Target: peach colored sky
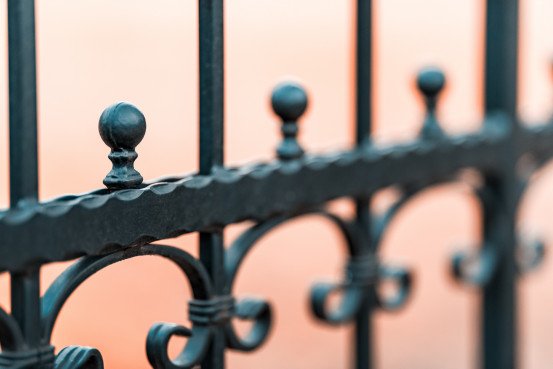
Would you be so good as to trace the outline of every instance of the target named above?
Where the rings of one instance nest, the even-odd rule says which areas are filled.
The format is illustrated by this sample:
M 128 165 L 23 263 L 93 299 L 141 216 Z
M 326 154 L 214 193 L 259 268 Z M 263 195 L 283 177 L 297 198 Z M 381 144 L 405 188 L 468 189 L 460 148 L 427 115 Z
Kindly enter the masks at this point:
M 115 101 L 126 100 L 138 105 L 147 117 L 148 131 L 140 147 L 136 165 L 146 179 L 197 170 L 197 1 L 167 0 L 37 0 L 41 190 L 41 198 L 92 190 L 102 186 L 101 181 L 109 169 L 108 150 L 99 137 L 96 123 L 102 110 Z M 301 140 L 307 150 L 318 151 L 350 145 L 353 124 L 352 63 L 353 1 L 319 0 L 232 0 L 226 6 L 226 131 L 227 163 L 235 164 L 272 158 L 278 137 L 276 121 L 268 109 L 268 93 L 281 78 L 292 75 L 308 88 L 312 104 L 301 127 Z M 380 368 L 473 368 L 477 352 L 478 293 L 453 285 L 448 275 L 448 258 L 453 250 L 478 242 L 479 226 L 476 205 L 461 185 L 447 185 L 420 195 L 399 215 L 383 245 L 384 260 L 411 266 L 417 274 L 413 297 L 407 308 L 398 314 L 378 314 L 376 319 L 378 363 Z M 449 81 L 439 112 L 445 128 L 453 133 L 478 128 L 480 118 L 483 0 L 376 0 L 375 135 L 379 141 L 408 140 L 419 128 L 422 109 L 413 87 L 413 74 L 426 63 L 443 66 Z M 330 328 L 314 324 L 306 308 L 309 285 L 317 279 L 339 277 L 343 257 L 337 236 L 321 220 L 307 219 L 281 227 L 267 237 L 250 257 L 239 277 L 238 293 L 268 296 L 275 303 L 277 324 L 267 345 L 253 355 L 229 354 L 229 368 L 343 368 L 347 361 L 349 328 Z M 77 291 L 62 314 L 54 335 L 55 345 L 79 344 L 97 347 L 103 352 L 107 368 L 147 368 L 144 349 L 147 330 L 154 321 L 186 322 L 186 301 L 190 291 L 176 270 L 167 263 L 149 258 L 127 262 L 105 270 Z M 545 118 L 552 105 L 549 59 L 553 51 L 553 2 L 549 0 L 522 1 L 520 114 L 533 121 Z M 541 270 L 521 282 L 521 361 L 524 368 L 544 368 L 551 361 L 553 316 L 553 265 L 549 259 Z M 527 195 L 521 211 L 521 227 L 553 241 L 550 206 L 553 202 L 553 172 L 545 169 Z M 0 203 L 7 204 L 7 87 L 0 90 L 0 139 L 4 143 L 0 163 Z M 189 235 L 166 242 L 196 253 L 196 236 Z M 48 285 L 67 264 L 44 267 L 44 286 Z M 0 303 L 8 303 L 7 279 L 0 279 Z M 0 29 L 5 36 L 5 0 L 0 1 Z M 227 239 L 233 239 L 245 225 L 230 226 Z M 6 74 L 6 49 L 0 49 L 0 65 Z M 348 204 L 342 202 L 335 205 L 340 212 L 348 213 Z

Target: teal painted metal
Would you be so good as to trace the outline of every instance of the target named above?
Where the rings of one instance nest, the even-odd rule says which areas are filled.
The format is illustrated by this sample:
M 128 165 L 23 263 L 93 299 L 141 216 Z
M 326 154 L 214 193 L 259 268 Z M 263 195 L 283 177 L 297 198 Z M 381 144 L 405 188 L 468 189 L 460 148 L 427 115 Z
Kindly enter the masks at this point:
M 224 63 L 223 0 L 199 0 L 200 157 L 198 174 L 144 183 L 134 165 L 136 150 L 146 131 L 146 117 L 133 105 L 118 103 L 106 109 L 99 122 L 100 135 L 109 148 L 113 168 L 104 181 L 106 188 L 77 196 L 66 196 L 47 202 L 38 202 L 34 0 L 8 0 L 10 104 L 10 175 L 11 207 L 0 212 L 0 271 L 11 273 L 12 303 L 10 314 L 0 308 L 0 368 L 48 368 L 65 369 L 104 368 L 101 353 L 94 348 L 69 346 L 55 356 L 50 337 L 62 305 L 84 281 L 107 266 L 135 257 L 160 256 L 173 261 L 191 283 L 193 296 L 189 303 L 190 327 L 167 323 L 154 324 L 147 337 L 147 356 L 153 368 L 224 368 L 226 350 L 253 352 L 264 343 L 272 327 L 272 307 L 266 299 L 238 298 L 233 293 L 234 279 L 246 257 L 262 237 L 280 225 L 304 215 L 316 215 L 328 220 L 342 235 L 348 253 L 342 281 L 334 284 L 320 283 L 314 286 L 309 297 L 314 317 L 330 325 L 354 324 L 351 366 L 360 369 L 372 368 L 374 360 L 373 314 L 379 310 L 390 311 L 403 307 L 410 295 L 412 276 L 408 268 L 385 265 L 378 259 L 381 242 L 397 212 L 419 192 L 436 184 L 459 180 L 459 171 L 469 168 L 480 174 L 482 181 L 471 184 L 483 211 L 483 243 L 476 253 L 459 252 L 452 257 L 452 273 L 459 282 L 482 288 L 482 339 L 480 367 L 488 369 L 517 367 L 516 278 L 540 263 L 544 253 L 543 243 L 520 244 L 516 233 L 515 216 L 519 199 L 528 183 L 517 175 L 516 164 L 522 157 L 532 157 L 537 169 L 553 156 L 553 120 L 529 128 L 516 115 L 517 76 L 518 0 L 487 0 L 485 78 L 485 117 L 480 130 L 461 136 L 447 134 L 435 113 L 446 78 L 439 68 L 427 67 L 418 74 L 417 85 L 425 103 L 426 114 L 417 140 L 382 148 L 371 141 L 372 103 L 372 0 L 357 0 L 356 107 L 356 132 L 353 146 L 338 153 L 309 155 L 297 139 L 302 117 L 309 102 L 305 88 L 293 83 L 279 84 L 273 92 L 272 104 L 283 130 L 275 161 L 234 168 L 224 166 Z M 40 267 L 47 263 L 74 259 L 76 254 L 83 255 L 40 296 Z M 198 259 L 179 249 L 150 243 L 190 232 L 199 232 L 200 254 Z M 371 211 L 371 198 L 376 191 L 391 186 L 398 188 L 401 196 L 382 214 Z M 356 205 L 356 213 L 350 220 L 325 210 L 326 202 L 338 198 L 350 198 Z M 226 248 L 223 227 L 243 220 L 253 220 L 257 223 Z M 189 337 L 178 357 L 171 359 L 166 348 L 172 336 Z M 235 318 L 252 322 L 250 333 L 242 337 L 231 325 Z M 385 280 L 397 284 L 396 295 L 380 296 L 377 286 Z M 328 299 L 334 292 L 341 292 L 341 303 L 330 309 Z M 516 258 L 523 251 L 532 257 Z

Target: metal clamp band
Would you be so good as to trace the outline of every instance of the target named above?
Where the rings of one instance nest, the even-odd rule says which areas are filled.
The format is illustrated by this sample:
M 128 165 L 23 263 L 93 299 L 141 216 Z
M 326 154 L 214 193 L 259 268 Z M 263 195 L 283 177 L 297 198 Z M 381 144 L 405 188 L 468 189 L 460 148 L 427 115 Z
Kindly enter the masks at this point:
M 374 284 L 377 281 L 379 273 L 379 262 L 375 255 L 365 255 L 358 257 L 354 257 L 349 260 L 346 266 L 346 273 L 347 281 L 352 285 L 356 285 L 365 286 Z
M 235 300 L 232 296 L 226 295 L 228 296 L 218 296 L 208 300 L 189 300 L 189 318 L 194 324 L 205 325 L 219 325 L 231 319 L 234 314 L 235 306 Z

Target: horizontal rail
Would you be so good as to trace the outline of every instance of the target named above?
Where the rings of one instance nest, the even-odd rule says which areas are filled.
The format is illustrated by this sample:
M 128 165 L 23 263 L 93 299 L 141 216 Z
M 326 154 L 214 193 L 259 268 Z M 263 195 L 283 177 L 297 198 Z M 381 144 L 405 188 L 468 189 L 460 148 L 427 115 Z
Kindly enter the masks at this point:
M 367 145 L 358 149 L 317 156 L 307 155 L 303 158 L 286 162 L 277 161 L 234 168 L 217 169 L 212 175 L 192 175 L 148 184 L 139 189 L 112 191 L 102 190 L 79 196 L 69 196 L 38 204 L 32 204 L 0 212 L 0 271 L 20 269 L 28 265 L 67 260 L 83 255 L 92 255 L 197 231 L 210 231 L 218 227 L 246 220 L 260 220 L 278 214 L 295 212 L 343 197 L 367 196 L 382 188 L 392 185 L 429 185 L 451 180 L 461 168 L 474 168 L 486 173 L 500 169 L 505 145 L 509 142 L 511 133 L 503 116 L 489 117 L 483 128 L 475 133 L 432 140 L 417 140 L 409 143 L 386 147 Z M 553 123 L 539 127 L 527 128 L 519 132 L 521 151 L 534 152 L 542 156 L 553 156 L 553 148 L 546 143 L 553 141 Z

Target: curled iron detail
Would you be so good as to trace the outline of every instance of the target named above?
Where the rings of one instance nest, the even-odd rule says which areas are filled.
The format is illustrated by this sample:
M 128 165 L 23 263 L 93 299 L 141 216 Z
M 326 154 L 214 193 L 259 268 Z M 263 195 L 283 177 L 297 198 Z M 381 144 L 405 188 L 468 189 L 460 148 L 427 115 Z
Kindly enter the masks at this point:
M 5 369 L 43 368 L 51 368 L 54 362 L 55 357 L 54 354 L 54 347 L 50 345 L 46 345 L 33 349 L 26 349 L 15 351 L 5 351 L 0 354 L 0 368 Z
M 89 347 L 73 346 L 68 346 L 61 350 L 55 358 L 54 367 L 56 369 L 104 369 L 103 359 L 100 352 L 97 349 Z
M 369 243 L 362 242 L 363 233 L 357 230 L 354 223 L 348 223 L 339 217 L 325 211 L 317 209 L 296 214 L 279 216 L 257 224 L 247 230 L 233 242 L 226 252 L 225 263 L 227 278 L 226 293 L 231 294 L 236 275 L 245 258 L 261 238 L 271 230 L 288 221 L 305 215 L 319 215 L 329 220 L 338 227 L 345 241 L 349 255 L 353 256 L 362 254 L 363 247 Z M 225 326 L 225 333 L 228 347 L 240 351 L 251 351 L 256 349 L 264 343 L 270 331 L 272 320 L 271 306 L 266 300 L 255 298 L 248 298 L 237 302 L 235 310 L 235 317 L 242 319 L 253 321 L 253 325 L 249 333 L 243 338 L 239 337 L 230 321 Z
M 475 287 L 482 288 L 488 285 L 496 273 L 498 260 L 497 249 L 494 245 L 484 241 L 483 245 L 477 250 L 455 252 L 451 258 L 451 272 L 455 280 L 461 283 Z M 492 189 L 489 184 L 490 178 L 483 178 L 479 185 L 469 184 L 473 194 L 479 201 L 483 216 L 483 222 L 489 221 L 491 208 L 493 210 L 497 195 Z M 525 187 L 525 182 L 517 181 L 517 203 Z M 483 236 L 485 241 L 488 237 L 485 233 Z
M 345 278 L 343 282 L 339 283 L 318 283 L 311 289 L 311 304 L 312 310 L 316 317 L 320 320 L 330 324 L 337 325 L 352 321 L 362 306 L 364 301 L 368 296 L 368 287 L 375 284 L 378 278 L 379 269 L 378 262 L 375 256 L 371 254 L 351 258 L 348 262 L 345 269 Z M 337 293 L 342 293 L 340 303 L 333 309 L 328 308 L 328 301 L 331 296 Z
M 42 299 L 42 338 L 44 342 L 49 342 L 56 321 L 62 307 L 74 291 L 86 280 L 99 271 L 109 266 L 124 260 L 141 256 L 159 256 L 169 260 L 178 266 L 190 284 L 194 300 L 210 300 L 212 295 L 212 289 L 209 277 L 203 265 L 191 255 L 179 248 L 160 245 L 146 245 L 138 247 L 131 248 L 105 255 L 85 257 L 75 263 L 61 274 L 50 287 Z M 174 324 L 158 323 L 151 329 L 147 339 L 147 346 L 148 358 L 157 368 L 168 369 L 185 369 L 192 368 L 200 362 L 205 354 L 209 345 L 211 337 L 211 328 L 200 326 L 195 324 L 191 330 Z M 176 360 L 170 360 L 167 345 L 172 336 L 185 336 L 190 337 Z
M 403 308 L 411 295 L 413 277 L 411 270 L 403 267 L 396 267 L 380 265 L 378 271 L 378 275 L 374 293 L 376 306 L 381 310 L 389 312 L 393 312 Z M 398 199 L 380 216 L 374 216 L 372 239 L 373 244 L 376 249 L 380 249 L 381 244 L 386 231 L 389 229 L 390 224 L 399 212 L 408 202 L 426 187 L 420 183 L 416 185 L 406 186 L 401 189 L 401 193 Z M 390 281 L 397 287 L 394 295 L 386 296 L 379 291 L 377 287 L 386 281 Z
M 390 312 L 399 310 L 399 309 L 403 308 L 411 295 L 413 277 L 412 273 L 409 269 L 402 267 L 395 267 L 382 265 L 379 270 L 379 285 L 383 281 L 389 280 L 396 284 L 397 288 L 396 292 L 393 295 L 385 297 L 376 290 L 375 295 L 376 305 L 382 310 Z
M 252 321 L 253 325 L 247 335 L 243 338 L 239 337 L 232 326 L 232 322 L 228 322 L 224 328 L 225 335 L 227 342 L 227 346 L 235 350 L 246 352 L 252 351 L 258 348 L 266 339 L 270 331 L 272 320 L 272 312 L 270 304 L 263 299 L 249 297 L 238 301 L 235 307 L 235 317 L 241 320 Z
M 373 216 L 373 222 L 372 243 L 377 248 L 379 248 L 385 233 L 391 222 L 397 214 L 414 196 L 420 192 L 421 187 L 417 186 L 413 186 L 411 187 L 406 187 L 401 189 L 401 195 L 383 214 Z
M 146 349 L 148 360 L 152 367 L 158 369 L 189 369 L 198 365 L 206 353 L 211 339 L 211 328 L 208 326 L 194 325 L 192 329 L 187 328 L 177 324 L 169 323 L 157 323 L 153 325 L 148 334 L 146 342 Z M 172 337 L 188 337 L 189 339 L 183 350 L 180 353 L 176 359 L 170 359 L 168 352 L 168 346 Z
M 535 270 L 541 265 L 545 257 L 546 250 L 545 243 L 539 239 L 524 239 L 519 236 L 516 260 L 517 273 L 522 276 Z M 533 175 L 550 160 L 547 158 L 527 153 L 518 160 L 516 168 L 517 172 L 516 190 L 517 198 L 516 196 L 517 203 L 520 202 L 526 190 L 530 184 Z
M 312 310 L 316 318 L 329 324 L 335 325 L 339 325 L 353 320 L 359 309 L 362 306 L 363 300 L 367 298 L 367 289 L 359 285 L 346 284 L 342 283 L 317 283 L 312 287 L 310 300 Z M 327 302 L 332 294 L 341 292 L 342 296 L 339 305 L 333 309 L 327 308 Z
M 473 252 L 461 251 L 455 253 L 451 260 L 451 267 L 452 273 L 455 279 L 460 282 L 477 287 L 483 287 L 487 285 L 493 277 L 497 268 L 497 257 L 495 249 L 488 245 L 484 245 L 482 248 Z
M 545 257 L 546 251 L 545 243 L 541 240 L 534 240 L 529 242 L 520 242 L 519 245 L 518 256 L 516 261 L 517 271 L 519 275 L 523 275 L 533 271 L 539 267 L 542 263 Z
M 0 352 L 0 358 L 4 351 L 15 351 L 24 350 L 25 346 L 25 341 L 19 326 L 13 317 L 7 313 L 4 309 L 0 307 L 0 345 L 2 349 L 2 352 Z

